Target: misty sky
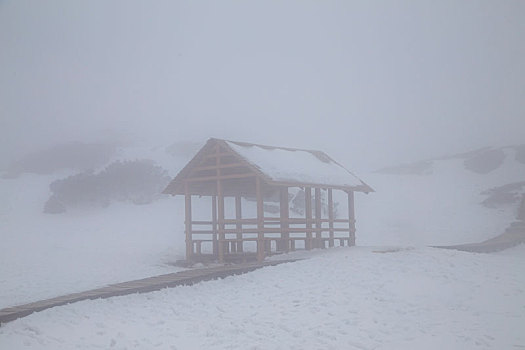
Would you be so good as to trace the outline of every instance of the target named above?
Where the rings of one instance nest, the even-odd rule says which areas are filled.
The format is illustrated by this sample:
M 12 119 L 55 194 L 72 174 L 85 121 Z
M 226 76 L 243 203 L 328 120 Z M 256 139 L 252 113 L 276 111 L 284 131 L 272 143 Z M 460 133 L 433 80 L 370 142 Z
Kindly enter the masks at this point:
M 0 0 L 0 156 L 5 160 L 27 151 L 62 141 L 95 141 L 116 137 L 155 143 L 181 139 L 216 137 L 259 143 L 322 149 L 353 168 L 364 169 L 484 146 L 525 143 L 525 1 L 140 1 L 52 1 Z

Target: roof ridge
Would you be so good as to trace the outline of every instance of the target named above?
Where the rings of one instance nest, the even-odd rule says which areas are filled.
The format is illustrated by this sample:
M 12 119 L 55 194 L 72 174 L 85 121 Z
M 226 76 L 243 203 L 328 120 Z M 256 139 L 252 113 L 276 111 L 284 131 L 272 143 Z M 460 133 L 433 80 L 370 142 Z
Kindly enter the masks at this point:
M 297 148 L 278 146 L 266 145 L 241 141 L 236 141 L 224 139 L 214 138 L 210 138 L 212 139 L 220 141 L 230 142 L 238 145 L 247 147 L 254 146 L 260 147 L 266 149 L 279 149 L 291 151 L 303 151 L 312 153 L 315 152 L 322 153 L 325 155 L 327 155 L 324 151 L 311 149 L 307 149 Z

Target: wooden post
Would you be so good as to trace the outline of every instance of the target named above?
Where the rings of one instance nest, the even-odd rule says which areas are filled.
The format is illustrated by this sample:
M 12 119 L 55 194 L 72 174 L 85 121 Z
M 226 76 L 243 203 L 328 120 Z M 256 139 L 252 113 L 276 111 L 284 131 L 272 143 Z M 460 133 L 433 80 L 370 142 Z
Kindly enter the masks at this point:
M 281 237 L 281 246 L 278 248 L 282 251 L 289 252 L 290 246 L 289 233 L 288 228 L 289 230 L 289 214 L 288 191 L 288 187 L 280 187 L 280 215 Z
M 329 228 L 329 247 L 334 247 L 334 217 L 333 198 L 332 189 L 328 189 L 328 208 Z
M 348 245 L 351 246 L 355 246 L 355 231 L 356 233 L 355 220 L 354 199 L 354 192 L 349 190 L 348 195 L 348 200 L 349 222 L 349 240 Z
M 221 178 L 221 174 L 220 163 L 221 165 L 220 156 L 220 152 L 221 152 L 219 144 L 216 144 L 215 151 L 216 152 L 215 159 L 217 182 L 216 186 L 217 186 L 218 212 L 218 259 L 220 263 L 224 263 L 225 245 L 225 226 L 224 221 L 225 217 L 224 206 L 224 198 Z
M 212 236 L 213 254 L 215 258 L 218 258 L 218 236 L 217 215 L 217 196 L 212 196 Z
M 312 197 L 311 188 L 309 187 L 305 187 L 305 208 L 306 230 L 306 242 L 305 246 L 306 250 L 311 250 L 312 248 Z
M 222 263 L 224 262 L 225 235 L 224 228 L 225 230 L 224 218 L 225 220 L 224 214 L 225 216 L 224 209 L 224 198 L 222 188 L 222 184 L 221 180 L 217 180 L 218 198 L 218 231 L 219 235 L 218 242 L 218 252 L 219 262 Z
M 317 248 L 325 248 L 323 247 L 325 246 L 321 247 L 322 241 L 322 237 L 321 210 L 321 189 L 319 188 L 315 188 L 315 218 L 316 228 L 315 243 L 314 247 Z
M 239 232 L 237 232 L 237 239 L 239 240 L 237 243 L 237 252 L 243 252 L 243 245 L 242 222 L 241 224 L 242 216 L 242 204 L 241 197 L 242 196 L 238 195 L 235 197 L 236 217 L 237 222 L 236 227 Z
M 186 261 L 191 263 L 193 256 L 193 251 L 192 230 L 192 224 L 191 199 L 191 195 L 189 191 L 189 187 L 187 182 L 185 182 L 185 223 L 186 245 Z
M 260 263 L 264 260 L 265 254 L 264 229 L 264 206 L 263 195 L 261 187 L 261 181 L 259 177 L 256 177 L 256 188 L 257 210 L 257 226 L 258 230 L 257 249 L 257 259 Z

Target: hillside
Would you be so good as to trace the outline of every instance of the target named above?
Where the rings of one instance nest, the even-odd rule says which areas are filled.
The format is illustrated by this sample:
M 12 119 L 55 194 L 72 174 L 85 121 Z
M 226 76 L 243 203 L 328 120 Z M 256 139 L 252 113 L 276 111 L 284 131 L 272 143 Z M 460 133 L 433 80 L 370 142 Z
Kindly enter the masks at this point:
M 490 148 L 448 156 L 439 157 L 381 169 L 366 176 L 367 181 L 377 192 L 365 198 L 360 197 L 356 206 L 359 232 L 357 244 L 368 245 L 446 245 L 481 241 L 499 235 L 516 219 L 520 203 L 525 192 L 525 162 L 523 158 L 524 146 L 512 146 L 510 147 Z
M 181 198 L 164 196 L 148 204 L 137 205 L 130 202 L 112 202 L 104 207 L 82 208 L 72 209 L 60 214 L 43 214 L 44 205 L 51 195 L 49 184 L 75 174 L 75 170 L 60 169 L 50 174 L 23 173 L 16 178 L 0 179 L 0 279 L 1 283 L 0 308 L 67 293 L 99 287 L 112 283 L 176 271 L 173 262 L 184 257 L 183 202 Z M 523 193 L 523 186 L 514 184 L 524 180 L 525 164 L 518 159 L 518 148 L 503 148 L 504 159 L 498 167 L 487 173 L 473 172 L 465 167 L 465 159 L 458 157 L 444 157 L 430 161 L 430 171 L 423 174 L 382 172 L 359 175 L 375 189 L 375 193 L 356 196 L 357 226 L 357 244 L 363 246 L 415 246 L 455 244 L 480 241 L 500 234 L 515 219 L 518 202 L 514 199 Z M 171 177 L 190 159 L 195 147 L 194 143 L 181 143 L 181 152 L 175 152 L 176 145 L 151 147 L 138 146 L 119 149 L 108 163 L 118 160 L 149 159 L 165 169 Z M 196 216 L 207 207 L 194 208 Z M 344 213 L 344 197 L 339 210 Z

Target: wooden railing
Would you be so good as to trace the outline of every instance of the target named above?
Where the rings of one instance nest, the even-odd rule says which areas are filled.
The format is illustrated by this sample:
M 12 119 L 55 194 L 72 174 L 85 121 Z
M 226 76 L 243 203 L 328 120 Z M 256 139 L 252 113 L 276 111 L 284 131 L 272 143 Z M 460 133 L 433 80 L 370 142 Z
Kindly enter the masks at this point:
M 192 254 L 195 260 L 199 260 L 199 256 L 206 255 L 217 255 L 218 247 L 222 244 L 223 254 L 244 254 L 257 253 L 260 244 L 264 246 L 265 255 L 271 255 L 303 249 L 324 248 L 329 247 L 350 245 L 352 235 L 355 231 L 352 224 L 355 220 L 345 219 L 339 219 L 293 218 L 283 219 L 268 217 L 264 217 L 262 221 L 262 227 L 257 227 L 258 222 L 257 218 L 225 219 L 221 221 L 210 221 L 194 220 L 188 225 L 191 229 L 191 238 Z

